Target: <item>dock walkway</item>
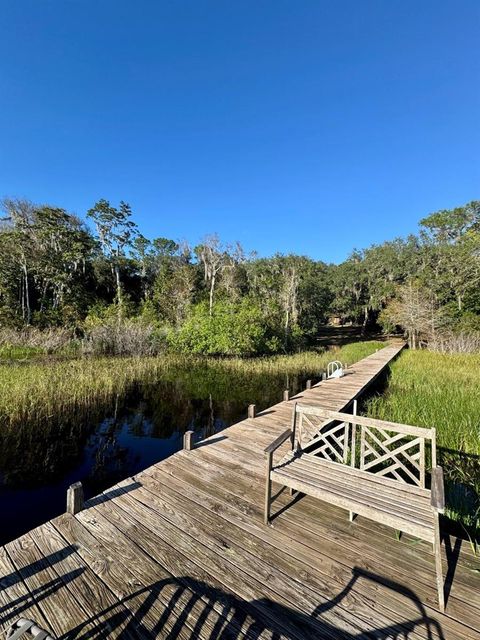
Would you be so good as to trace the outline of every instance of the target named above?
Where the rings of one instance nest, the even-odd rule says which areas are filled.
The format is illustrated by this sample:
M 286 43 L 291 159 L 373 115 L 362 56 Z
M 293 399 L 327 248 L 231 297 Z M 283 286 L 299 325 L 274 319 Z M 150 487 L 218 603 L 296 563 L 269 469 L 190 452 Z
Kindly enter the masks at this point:
M 273 509 L 283 511 L 270 527 L 263 526 L 264 448 L 289 425 L 293 399 L 278 404 L 199 443 L 192 451 L 180 451 L 89 501 L 78 515 L 64 514 L 0 548 L 0 629 L 4 630 L 18 617 L 33 618 L 58 638 L 207 639 L 354 639 L 427 638 L 435 640 L 480 640 L 480 563 L 466 542 L 446 536 L 443 545 L 448 596 L 446 614 L 438 613 L 432 547 L 403 535 L 398 541 L 393 530 L 359 517 L 351 524 L 346 512 L 308 497 L 293 499 L 283 491 L 278 495 Z M 382 372 L 401 347 L 389 346 L 353 365 L 347 377 L 320 383 L 295 397 L 305 402 L 341 411 Z

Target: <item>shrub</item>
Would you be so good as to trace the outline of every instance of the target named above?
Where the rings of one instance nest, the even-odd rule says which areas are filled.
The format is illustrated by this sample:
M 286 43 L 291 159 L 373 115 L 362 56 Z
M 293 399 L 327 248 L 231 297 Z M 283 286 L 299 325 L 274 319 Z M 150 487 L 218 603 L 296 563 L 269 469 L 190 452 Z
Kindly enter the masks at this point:
M 169 336 L 169 341 L 172 348 L 184 353 L 193 353 L 211 355 L 252 355 L 277 350 L 280 344 L 265 321 L 261 309 L 249 299 L 245 298 L 238 302 L 218 301 L 215 305 L 211 317 L 207 302 L 199 303 L 193 307 L 186 321 L 178 331 L 172 332 Z

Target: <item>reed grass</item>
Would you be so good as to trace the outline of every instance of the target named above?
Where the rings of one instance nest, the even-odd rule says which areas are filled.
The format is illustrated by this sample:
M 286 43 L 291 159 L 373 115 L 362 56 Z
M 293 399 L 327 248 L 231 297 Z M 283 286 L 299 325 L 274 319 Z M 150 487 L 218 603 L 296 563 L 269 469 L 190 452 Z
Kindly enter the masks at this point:
M 436 427 L 440 463 L 443 467 L 447 482 L 448 516 L 474 528 L 479 526 L 480 509 L 480 354 L 445 354 L 426 351 L 405 351 L 392 365 L 387 391 L 369 400 L 366 406 L 367 415 L 377 418 L 426 427 Z
M 38 356 L 47 355 L 44 349 L 40 347 L 28 346 L 4 345 L 0 345 L 0 361 L 3 360 L 9 361 L 12 360 L 20 360 L 32 358 Z
M 113 397 L 126 393 L 134 384 L 153 383 L 161 377 L 172 377 L 180 369 L 205 367 L 253 375 L 286 374 L 318 377 L 331 359 L 340 359 L 352 363 L 382 347 L 383 343 L 371 341 L 347 345 L 343 348 L 320 352 L 312 351 L 289 355 L 250 359 L 215 359 L 196 356 L 186 356 L 171 354 L 153 357 L 81 358 L 59 361 L 38 361 L 0 364 L 0 429 L 4 430 L 27 424 L 52 423 L 77 411 L 83 412 L 91 407 L 110 402 Z
M 326 369 L 329 362 L 336 359 L 344 363 L 351 364 L 373 353 L 377 350 L 384 347 L 385 343 L 378 341 L 367 341 L 353 343 L 340 347 L 333 347 L 329 349 L 317 351 L 313 350 L 300 352 L 288 355 L 279 355 L 266 357 L 246 358 L 210 359 L 209 362 L 216 366 L 220 365 L 225 370 L 231 369 L 241 371 L 262 374 L 262 373 L 275 375 L 285 373 L 292 375 L 311 375 L 319 378 L 322 371 Z M 208 361 L 205 357 L 202 362 Z

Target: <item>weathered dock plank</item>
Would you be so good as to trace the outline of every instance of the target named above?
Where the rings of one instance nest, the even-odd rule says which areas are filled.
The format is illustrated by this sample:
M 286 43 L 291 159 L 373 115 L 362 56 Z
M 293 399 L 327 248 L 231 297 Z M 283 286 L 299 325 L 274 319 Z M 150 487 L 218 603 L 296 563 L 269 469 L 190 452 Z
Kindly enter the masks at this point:
M 449 582 L 446 614 L 438 612 L 432 546 L 404 536 L 398 541 L 391 529 L 359 517 L 352 524 L 344 511 L 307 497 L 292 499 L 286 491 L 279 493 L 274 504 L 283 514 L 269 527 L 263 526 L 264 464 L 263 449 L 289 425 L 293 403 L 297 400 L 338 411 L 346 408 L 385 368 L 401 347 L 394 344 L 349 367 L 349 376 L 316 384 L 306 391 L 265 410 L 196 445 L 192 451 L 181 451 L 86 503 L 86 509 L 75 515 L 65 514 L 0 549 L 0 629 L 5 630 L 17 616 L 33 617 L 61 638 L 226 638 L 327 639 L 399 638 L 451 640 L 480 640 L 480 562 L 463 542 L 446 536 L 444 570 Z

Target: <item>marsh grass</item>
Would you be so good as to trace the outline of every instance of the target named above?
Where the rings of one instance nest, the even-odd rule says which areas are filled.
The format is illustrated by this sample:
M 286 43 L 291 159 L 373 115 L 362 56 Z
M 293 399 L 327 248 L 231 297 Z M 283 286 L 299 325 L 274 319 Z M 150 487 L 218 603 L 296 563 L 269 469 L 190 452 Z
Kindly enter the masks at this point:
M 19 346 L 7 344 L 8 345 L 0 345 L 0 361 L 21 360 L 31 358 L 38 356 L 47 355 L 44 349 L 40 347 L 26 346 Z
M 480 354 L 444 354 L 427 351 L 405 351 L 392 365 L 387 391 L 367 402 L 366 413 L 372 417 L 426 427 L 435 427 L 437 432 L 437 443 L 440 463 L 443 467 L 447 483 L 446 491 L 449 518 L 460 521 L 478 535 L 480 511 Z
M 373 341 L 351 344 L 333 351 L 312 351 L 289 355 L 250 359 L 218 359 L 168 354 L 154 357 L 78 358 L 61 361 L 37 361 L 0 364 L 0 429 L 5 430 L 28 424 L 41 426 L 47 423 L 51 424 L 75 413 L 84 413 L 95 407 L 110 403 L 114 397 L 126 393 L 136 384 L 151 384 L 161 378 L 173 379 L 180 370 L 204 368 L 206 374 L 213 371 L 242 373 L 252 376 L 285 374 L 318 377 L 331 359 L 336 358 L 353 363 L 385 345 Z

